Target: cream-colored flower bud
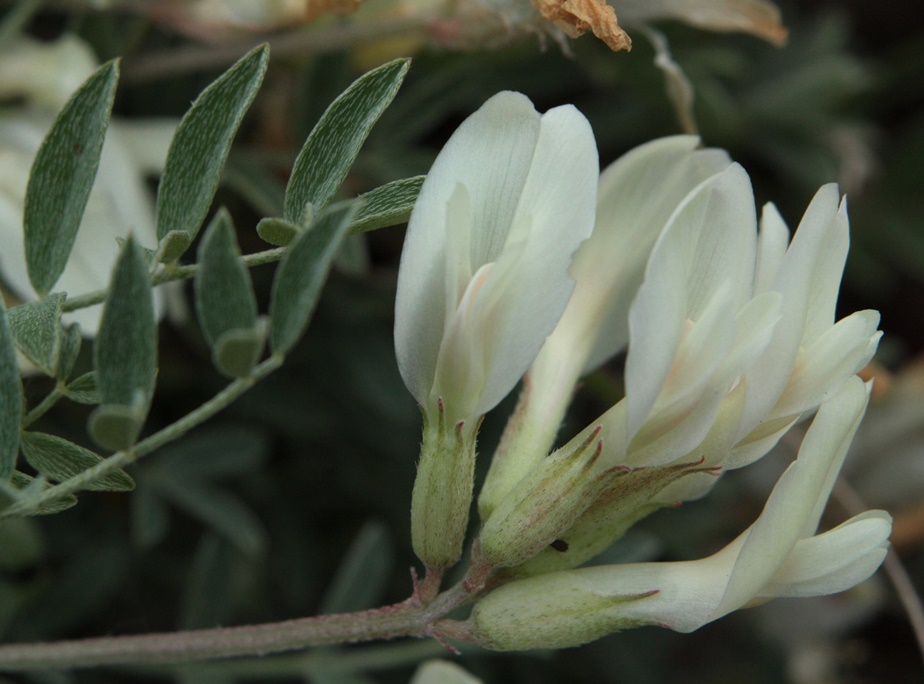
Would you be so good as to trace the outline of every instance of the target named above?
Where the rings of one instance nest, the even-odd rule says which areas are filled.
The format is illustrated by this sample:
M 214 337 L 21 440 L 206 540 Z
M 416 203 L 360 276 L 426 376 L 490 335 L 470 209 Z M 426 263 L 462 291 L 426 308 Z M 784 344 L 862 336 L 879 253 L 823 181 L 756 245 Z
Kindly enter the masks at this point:
M 505 498 L 484 525 L 474 563 L 498 567 L 516 566 L 530 559 L 558 539 L 588 507 L 595 499 L 600 484 L 592 471 L 602 448 L 602 443 L 597 440 L 599 430 L 595 430 L 583 441 L 573 446 L 567 445 L 545 459 L 522 480 L 520 486 Z

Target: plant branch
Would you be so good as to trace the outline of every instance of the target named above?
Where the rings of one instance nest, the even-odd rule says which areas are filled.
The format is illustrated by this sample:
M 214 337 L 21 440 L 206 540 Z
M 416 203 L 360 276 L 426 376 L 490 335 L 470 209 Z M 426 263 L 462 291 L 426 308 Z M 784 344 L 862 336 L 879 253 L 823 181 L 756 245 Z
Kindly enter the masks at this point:
M 22 428 L 24 429 L 28 427 L 42 416 L 56 404 L 61 398 L 65 396 L 62 390 L 63 384 L 59 381 L 51 392 L 36 406 L 25 415 L 22 421 Z
M 152 286 L 156 286 L 170 282 L 192 278 L 198 270 L 198 264 L 184 265 L 167 267 L 155 273 L 151 279 Z M 101 289 L 66 300 L 63 305 L 63 311 L 68 312 L 102 303 L 105 301 L 108 289 Z M 246 267 L 253 267 L 282 260 L 287 250 L 284 246 L 240 257 Z
M 262 379 L 281 366 L 283 359 L 277 356 L 272 356 L 256 366 L 248 377 L 237 379 L 208 401 L 187 415 L 139 442 L 132 449 L 117 452 L 99 463 L 56 485 L 50 487 L 37 496 L 22 500 L 0 511 L 0 520 L 7 517 L 30 514 L 43 505 L 85 488 L 87 484 L 152 452 L 164 445 L 179 438 L 190 430 L 224 409 Z
M 234 656 L 261 655 L 316 646 L 409 636 L 439 635 L 434 626 L 444 615 L 469 601 L 474 596 L 460 583 L 425 604 L 416 593 L 401 603 L 361 612 L 312 617 L 267 624 L 130 636 L 112 637 L 30 644 L 11 644 L 0 646 L 0 670 L 58 669 L 120 664 L 156 664 L 184 662 Z

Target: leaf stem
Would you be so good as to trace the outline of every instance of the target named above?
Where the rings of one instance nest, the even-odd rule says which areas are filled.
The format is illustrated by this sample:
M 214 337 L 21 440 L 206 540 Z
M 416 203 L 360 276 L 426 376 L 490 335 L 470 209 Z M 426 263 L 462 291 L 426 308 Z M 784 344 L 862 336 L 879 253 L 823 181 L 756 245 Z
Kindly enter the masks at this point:
M 22 428 L 24 429 L 28 427 L 42 416 L 56 404 L 61 398 L 65 396 L 62 390 L 63 384 L 59 381 L 51 392 L 36 406 L 25 415 L 22 421 Z
M 403 602 L 380 608 L 358 612 L 297 619 L 267 624 L 177 632 L 28 644 L 9 644 L 0 646 L 0 670 L 58 669 L 119 664 L 155 664 L 185 662 L 232 656 L 261 655 L 316 646 L 409 636 L 421 637 L 437 633 L 433 628 L 440 618 L 471 599 L 472 595 L 460 583 L 441 594 L 431 603 L 425 605 L 416 593 Z
M 184 265 L 167 267 L 155 273 L 150 280 L 153 287 L 170 282 L 192 278 L 198 270 L 198 264 Z M 101 289 L 66 300 L 63 305 L 63 311 L 68 312 L 102 303 L 106 300 L 108 289 Z M 287 250 L 284 246 L 244 256 L 240 258 L 246 267 L 253 267 L 281 260 Z
M 60 483 L 50 487 L 37 496 L 22 500 L 0 511 L 0 519 L 17 515 L 28 515 L 43 505 L 83 489 L 87 483 L 97 480 L 114 470 L 122 467 L 154 451 L 169 442 L 174 441 L 193 428 L 215 415 L 233 402 L 259 381 L 281 366 L 283 361 L 282 356 L 274 355 L 256 366 L 248 377 L 240 378 L 231 383 L 211 399 L 187 415 L 136 444 L 132 449 L 116 452 L 99 463 Z

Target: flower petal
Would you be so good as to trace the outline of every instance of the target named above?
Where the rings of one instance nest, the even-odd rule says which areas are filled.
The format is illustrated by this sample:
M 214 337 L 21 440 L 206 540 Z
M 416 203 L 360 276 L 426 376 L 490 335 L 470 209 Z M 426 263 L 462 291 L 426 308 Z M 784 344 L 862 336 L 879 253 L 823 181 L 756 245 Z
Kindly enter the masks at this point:
M 504 92 L 494 96 L 460 125 L 438 156 L 421 190 L 409 223 L 399 271 L 396 304 L 395 343 L 399 368 L 407 386 L 419 403 L 426 404 L 431 390 L 444 331 L 455 311 L 447 309 L 444 275 L 446 260 L 464 260 L 473 272 L 499 255 L 529 171 L 539 133 L 540 117 L 526 97 L 515 93 Z M 459 183 L 465 186 L 471 203 L 469 254 L 449 254 L 447 212 L 450 200 Z
M 729 311 L 733 314 L 750 297 L 756 253 L 756 220 L 751 187 L 747 175 L 739 165 L 733 163 L 728 169 L 704 182 L 687 197 L 676 210 L 652 251 L 641 287 L 629 311 L 630 343 L 626 367 L 626 392 L 629 403 L 627 415 L 630 440 L 645 421 L 670 372 L 687 320 L 697 321 L 718 288 L 731 284 L 732 294 Z

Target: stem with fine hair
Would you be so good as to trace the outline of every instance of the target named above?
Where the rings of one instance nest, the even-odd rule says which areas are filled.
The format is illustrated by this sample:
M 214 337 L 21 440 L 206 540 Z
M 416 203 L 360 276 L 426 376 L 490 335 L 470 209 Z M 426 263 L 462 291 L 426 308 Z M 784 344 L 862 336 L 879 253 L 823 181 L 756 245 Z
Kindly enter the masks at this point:
M 122 467 L 156 450 L 165 444 L 175 440 L 224 409 L 259 381 L 281 366 L 283 361 L 282 357 L 274 355 L 257 365 L 247 377 L 236 379 L 211 399 L 190 413 L 134 445 L 131 449 L 119 451 L 76 475 L 48 488 L 38 495 L 15 503 L 0 512 L 0 519 L 17 515 L 28 515 L 46 504 L 82 489 L 89 483 L 97 480 L 114 470 Z
M 0 646 L 0 671 L 72 668 L 120 664 L 156 664 L 186 662 L 233 656 L 262 655 L 317 646 L 410 636 L 438 635 L 434 628 L 435 623 L 452 610 L 468 602 L 473 596 L 461 582 L 427 603 L 422 602 L 417 592 L 405 601 L 380 608 L 358 612 L 297 619 L 267 624 L 129 636 L 109 637 L 31 644 L 9 644 Z

